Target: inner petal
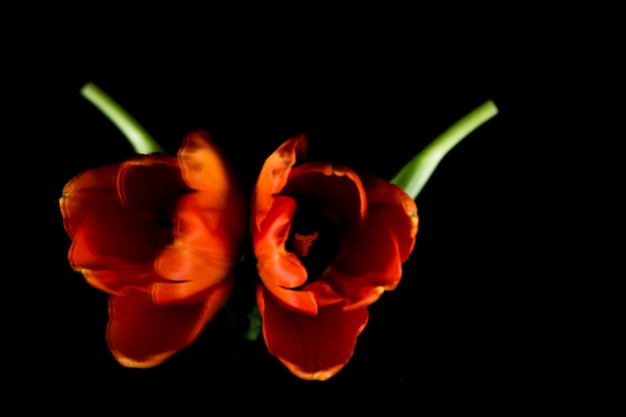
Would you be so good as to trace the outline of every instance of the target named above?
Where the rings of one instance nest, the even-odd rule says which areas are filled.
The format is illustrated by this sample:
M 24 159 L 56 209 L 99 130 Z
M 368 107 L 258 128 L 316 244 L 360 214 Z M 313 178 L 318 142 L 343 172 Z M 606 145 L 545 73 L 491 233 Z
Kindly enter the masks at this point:
M 288 182 L 280 193 L 296 198 L 303 196 L 316 198 L 320 205 L 319 209 L 325 211 L 326 216 L 333 217 L 336 223 L 349 222 L 361 224 L 366 217 L 367 205 L 367 197 L 361 181 L 355 172 L 346 167 L 324 163 L 316 162 L 301 165 L 292 169 Z
M 307 284 L 320 278 L 329 265 L 334 261 L 339 252 L 339 241 L 341 236 L 345 231 L 346 223 L 336 224 L 336 220 L 333 216 L 329 216 L 322 201 L 315 197 L 307 196 L 295 197 L 297 207 L 292 222 L 288 239 L 285 246 L 287 250 L 297 255 L 299 259 L 307 271 Z

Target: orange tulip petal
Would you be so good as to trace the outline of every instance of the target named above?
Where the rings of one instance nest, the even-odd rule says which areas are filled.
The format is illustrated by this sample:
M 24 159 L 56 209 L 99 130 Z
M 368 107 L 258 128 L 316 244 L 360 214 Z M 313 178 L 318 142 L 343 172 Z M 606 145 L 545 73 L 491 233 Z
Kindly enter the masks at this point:
M 207 196 L 214 196 L 208 201 L 212 207 L 224 207 L 227 202 L 222 197 L 232 193 L 234 189 L 235 177 L 225 157 L 206 131 L 200 130 L 186 135 L 178 154 L 182 175 L 187 186 L 195 190 L 208 192 Z
M 333 376 L 343 368 L 353 354 L 357 336 L 363 331 L 368 319 L 368 313 L 366 308 L 358 309 L 351 311 L 342 311 L 342 304 L 334 304 L 320 309 L 317 316 L 310 316 L 285 310 L 272 296 L 266 289 L 259 285 L 257 289 L 257 301 L 263 321 L 263 333 L 269 352 L 274 355 L 295 375 L 303 379 L 312 380 L 325 380 Z
M 304 135 L 299 135 L 285 142 L 274 152 L 266 160 L 259 175 L 252 197 L 252 203 L 253 213 L 251 223 L 252 235 L 261 228 L 261 224 L 264 220 L 273 203 L 273 195 L 281 191 L 287 182 L 291 169 L 298 159 L 302 159 L 306 156 L 307 146 L 307 142 Z
M 273 205 L 259 232 L 254 235 L 253 239 L 258 268 L 267 272 L 264 279 L 271 280 L 277 285 L 288 288 L 295 288 L 305 284 L 307 277 L 306 270 L 296 255 L 286 250 L 285 245 L 289 235 L 291 223 L 296 209 L 296 203 L 292 198 L 281 196 L 275 196 Z
M 179 202 L 174 219 L 174 242 L 161 253 L 155 262 L 155 269 L 164 277 L 171 280 L 188 280 L 211 271 L 210 276 L 216 275 L 215 271 L 222 275 L 234 264 L 239 244 L 241 240 L 241 234 L 245 232 L 244 228 L 240 226 L 240 233 L 230 234 L 223 217 L 228 214 L 222 211 L 207 211 L 198 205 L 198 193 L 192 193 L 182 198 Z M 238 208 L 232 207 L 235 212 Z
M 179 350 L 184 348 L 194 341 L 206 324 L 224 304 L 232 289 L 232 283 L 228 282 L 217 286 L 207 295 L 206 302 L 191 305 L 159 306 L 153 304 L 151 295 L 131 288 L 123 295 L 112 295 L 109 302 L 109 322 L 107 326 L 107 339 L 111 351 L 119 363 L 127 367 L 144 368 L 152 367 L 161 363 Z

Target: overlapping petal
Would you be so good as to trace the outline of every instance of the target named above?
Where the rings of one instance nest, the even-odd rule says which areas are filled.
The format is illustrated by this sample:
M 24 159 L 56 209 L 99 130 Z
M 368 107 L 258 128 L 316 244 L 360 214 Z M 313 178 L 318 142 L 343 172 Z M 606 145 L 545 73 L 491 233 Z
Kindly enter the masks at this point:
M 64 189 L 60 203 L 66 229 L 73 241 L 68 256 L 72 267 L 83 274 L 88 283 L 111 294 L 107 337 L 114 356 L 125 366 L 142 367 L 154 366 L 189 344 L 226 301 L 234 286 L 233 269 L 246 228 L 244 199 L 234 176 L 224 157 L 205 131 L 197 131 L 186 136 L 177 157 L 160 154 L 140 155 L 123 162 L 87 171 L 71 180 Z

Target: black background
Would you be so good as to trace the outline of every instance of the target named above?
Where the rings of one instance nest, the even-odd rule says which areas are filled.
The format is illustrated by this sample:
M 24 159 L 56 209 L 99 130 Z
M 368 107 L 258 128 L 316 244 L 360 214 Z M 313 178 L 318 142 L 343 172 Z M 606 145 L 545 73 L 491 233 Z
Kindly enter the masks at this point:
M 23 262 L 27 278 L 14 282 L 23 300 L 13 344 L 22 365 L 14 387 L 44 393 L 61 383 L 64 392 L 54 397 L 56 405 L 72 407 L 75 398 L 94 399 L 90 404 L 133 404 L 139 407 L 174 405 L 209 412 L 217 405 L 226 410 L 285 407 L 289 402 L 348 410 L 381 402 L 390 412 L 406 404 L 413 410 L 427 407 L 495 408 L 500 402 L 520 408 L 555 396 L 564 377 L 564 353 L 558 340 L 563 314 L 552 309 L 554 284 L 549 281 L 550 264 L 538 276 L 536 266 L 551 258 L 553 231 L 536 222 L 538 210 L 542 218 L 555 216 L 549 203 L 559 191 L 537 179 L 548 155 L 537 151 L 557 148 L 564 139 L 555 134 L 561 121 L 554 99 L 562 100 L 558 71 L 545 63 L 553 50 L 535 50 L 523 36 L 511 37 L 504 24 L 487 21 L 467 25 L 452 36 L 417 30 L 418 23 L 402 13 L 379 17 L 373 12 L 366 20 L 349 15 L 305 24 L 299 19 L 250 28 L 254 13 L 229 28 L 214 29 L 219 17 L 199 16 L 187 21 L 149 20 L 138 35 L 124 19 L 57 28 L 52 37 L 41 36 L 36 50 L 20 52 L 29 56 L 23 94 L 13 102 L 21 129 L 18 156 L 30 155 L 25 182 L 14 195 L 25 195 L 29 214 L 17 239 L 29 259 Z M 420 223 L 416 244 L 398 287 L 370 307 L 370 321 L 358 340 L 353 358 L 339 374 L 325 382 L 307 382 L 292 376 L 266 349 L 262 340 L 248 343 L 237 335 L 224 311 L 218 314 L 195 343 L 153 370 L 124 369 L 114 361 L 106 346 L 107 295 L 90 287 L 66 262 L 70 241 L 64 230 L 57 202 L 64 184 L 83 170 L 132 157 L 133 151 L 119 131 L 78 92 L 91 80 L 125 107 L 169 153 L 175 154 L 185 133 L 205 128 L 226 154 L 248 196 L 265 158 L 285 140 L 300 132 L 309 138 L 309 160 L 326 160 L 389 179 L 411 158 L 448 126 L 490 98 L 501 112 L 465 139 L 443 161 L 417 200 Z M 254 278 L 248 268 L 232 301 L 246 311 Z

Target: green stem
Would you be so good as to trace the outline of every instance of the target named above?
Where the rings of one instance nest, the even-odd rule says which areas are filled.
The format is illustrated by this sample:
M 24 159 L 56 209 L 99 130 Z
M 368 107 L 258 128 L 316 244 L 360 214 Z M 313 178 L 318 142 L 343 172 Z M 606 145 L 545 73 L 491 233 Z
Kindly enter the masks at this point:
M 411 160 L 392 178 L 390 182 L 399 186 L 414 199 L 417 197 L 440 162 L 447 153 L 457 144 L 474 130 L 497 114 L 498 110 L 493 101 L 489 100 L 484 103 L 459 120 L 436 138 Z
M 146 154 L 156 152 L 164 152 L 160 146 L 140 124 L 123 108 L 108 95 L 93 83 L 89 82 L 82 87 L 80 91 L 82 96 L 87 99 L 109 118 L 110 121 L 115 124 L 126 137 L 136 153 Z

